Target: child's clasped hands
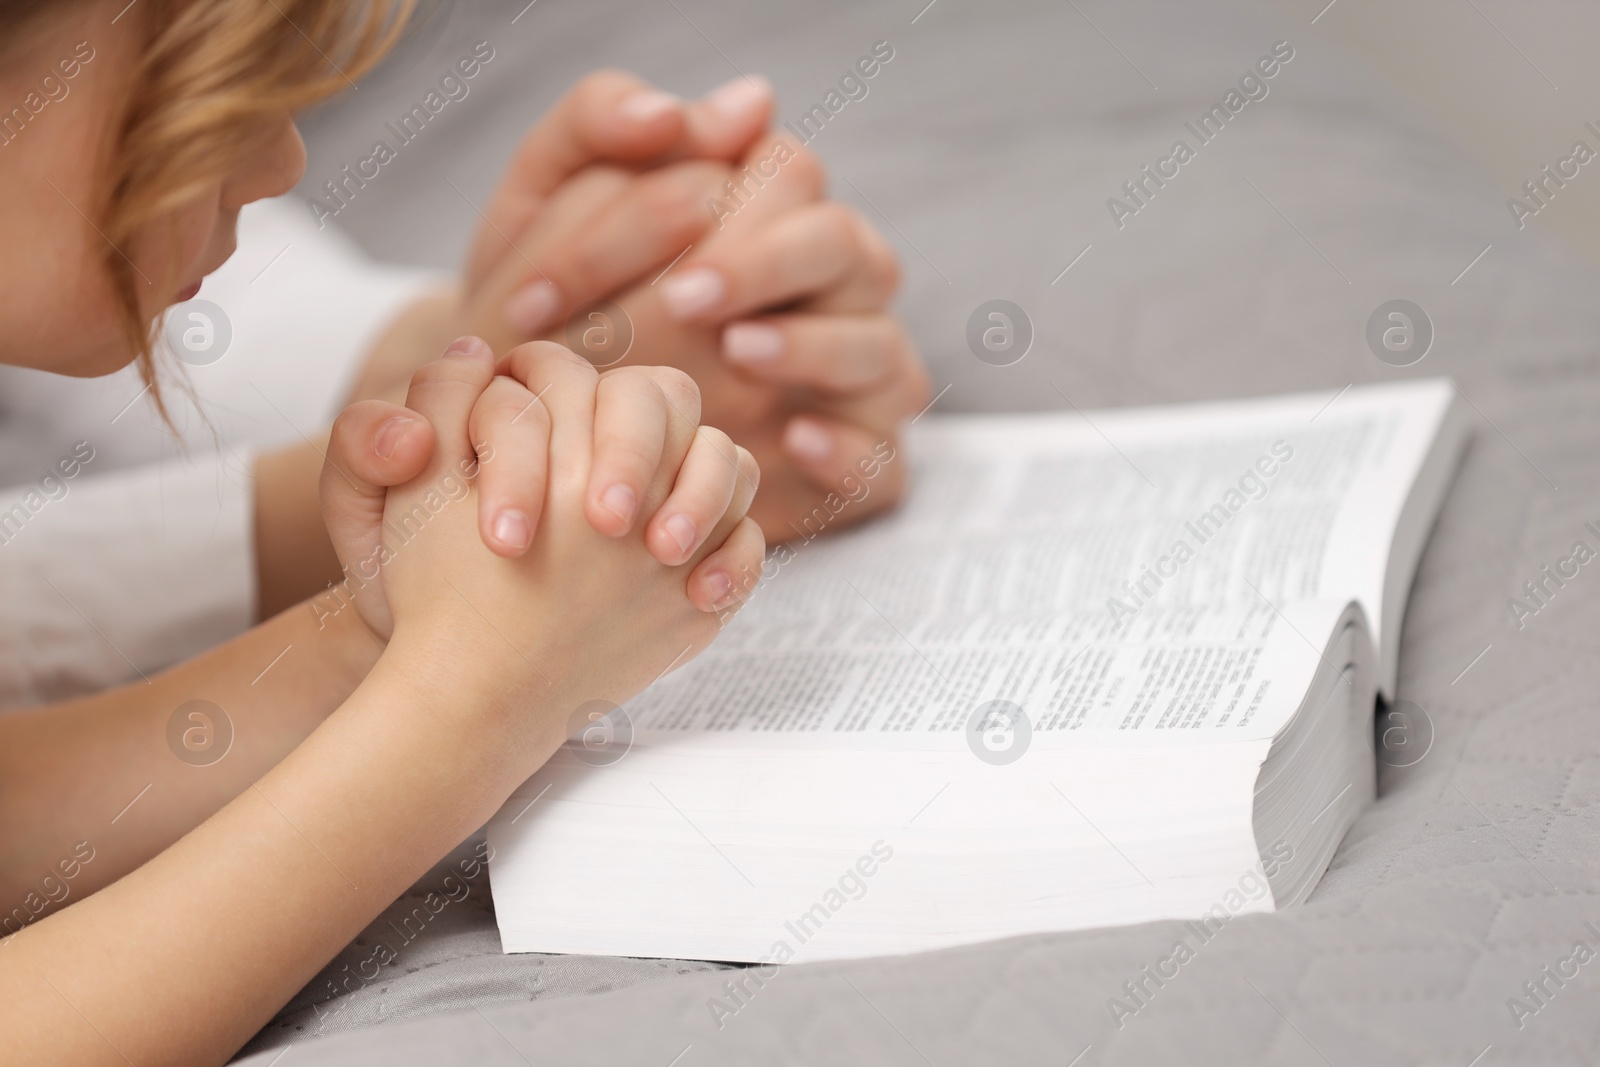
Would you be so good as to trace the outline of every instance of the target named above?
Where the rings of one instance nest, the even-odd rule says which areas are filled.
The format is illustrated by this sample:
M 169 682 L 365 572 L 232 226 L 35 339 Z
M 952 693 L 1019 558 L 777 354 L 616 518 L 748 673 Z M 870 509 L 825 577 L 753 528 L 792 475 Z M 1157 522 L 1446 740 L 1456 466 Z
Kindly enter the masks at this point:
M 719 430 L 700 425 L 700 392 L 691 377 L 668 367 L 625 367 L 602 372 L 560 345 L 543 341 L 518 346 L 497 362 L 484 340 L 465 336 L 413 376 L 405 407 L 374 400 L 352 405 L 337 420 L 321 484 L 325 518 L 347 576 L 344 589 L 369 627 L 389 644 L 382 657 L 463 697 L 463 707 L 538 708 L 535 748 L 545 750 L 565 724 L 564 713 L 594 699 L 622 702 L 708 645 L 726 616 L 753 589 L 765 555 L 762 532 L 748 514 L 760 473 L 751 455 Z

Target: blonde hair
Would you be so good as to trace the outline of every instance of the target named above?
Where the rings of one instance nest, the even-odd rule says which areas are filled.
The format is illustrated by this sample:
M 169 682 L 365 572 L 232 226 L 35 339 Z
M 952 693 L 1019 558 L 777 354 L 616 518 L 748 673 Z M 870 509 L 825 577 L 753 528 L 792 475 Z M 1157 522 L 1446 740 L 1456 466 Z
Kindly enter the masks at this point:
M 349 87 L 380 60 L 402 31 L 416 0 L 144 0 L 140 21 L 145 36 L 125 111 L 105 151 L 103 199 L 99 206 L 100 227 L 108 242 L 105 258 L 128 340 L 164 417 L 152 355 L 156 325 L 140 306 L 140 286 L 147 283 L 123 254 L 141 230 L 160 223 L 215 183 L 262 132 L 264 121 L 308 107 Z M 180 278 L 148 279 L 167 294 Z

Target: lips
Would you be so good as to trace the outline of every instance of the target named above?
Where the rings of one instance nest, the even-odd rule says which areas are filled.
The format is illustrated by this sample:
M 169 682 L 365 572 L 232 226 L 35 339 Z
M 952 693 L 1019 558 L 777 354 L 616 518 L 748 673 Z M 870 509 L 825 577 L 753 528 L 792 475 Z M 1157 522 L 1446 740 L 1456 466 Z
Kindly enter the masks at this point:
M 181 303 L 193 299 L 201 290 L 205 278 L 223 266 L 236 252 L 238 245 L 236 229 L 237 223 L 237 211 L 231 216 L 225 219 L 219 236 L 214 233 L 212 245 L 219 241 L 226 247 L 220 250 L 220 255 L 200 267 L 198 280 L 175 294 L 174 303 Z

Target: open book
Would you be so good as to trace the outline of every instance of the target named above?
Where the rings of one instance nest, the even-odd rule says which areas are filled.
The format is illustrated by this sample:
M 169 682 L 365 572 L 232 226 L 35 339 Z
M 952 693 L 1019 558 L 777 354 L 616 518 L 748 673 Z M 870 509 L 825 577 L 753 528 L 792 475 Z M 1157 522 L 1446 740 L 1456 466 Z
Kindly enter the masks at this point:
M 593 710 L 574 739 L 511 799 L 490 826 L 492 892 L 505 949 L 777 963 L 905 952 L 1031 933 L 1181 917 L 1212 931 L 1232 915 L 1298 904 L 1314 889 L 1346 830 L 1374 793 L 1374 696 L 1394 691 L 1399 630 L 1413 573 L 1468 436 L 1451 384 L 1425 381 L 1250 401 L 1088 413 L 923 419 L 893 461 L 916 465 L 907 502 L 885 520 L 774 551 L 754 599 L 707 652 L 618 710 Z M 873 491 L 865 476 L 849 495 Z

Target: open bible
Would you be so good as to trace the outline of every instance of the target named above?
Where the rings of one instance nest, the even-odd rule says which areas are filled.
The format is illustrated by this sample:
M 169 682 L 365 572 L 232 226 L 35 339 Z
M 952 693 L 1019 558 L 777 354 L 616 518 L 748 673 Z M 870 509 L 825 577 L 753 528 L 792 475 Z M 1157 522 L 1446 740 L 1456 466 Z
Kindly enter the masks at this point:
M 905 952 L 1023 934 L 1178 917 L 1212 930 L 1234 914 L 1292 906 L 1311 894 L 1348 827 L 1375 792 L 1374 695 L 1395 689 L 1399 629 L 1415 567 L 1467 440 L 1467 424 L 1450 382 L 1417 382 L 1257 400 L 1104 412 L 922 419 L 888 462 L 915 464 L 909 498 L 890 516 L 826 538 L 806 538 L 873 489 L 865 473 L 770 556 L 755 596 L 707 651 L 618 710 L 600 705 L 581 714 L 572 740 L 511 799 L 489 827 L 493 895 L 504 949 L 777 963 Z

